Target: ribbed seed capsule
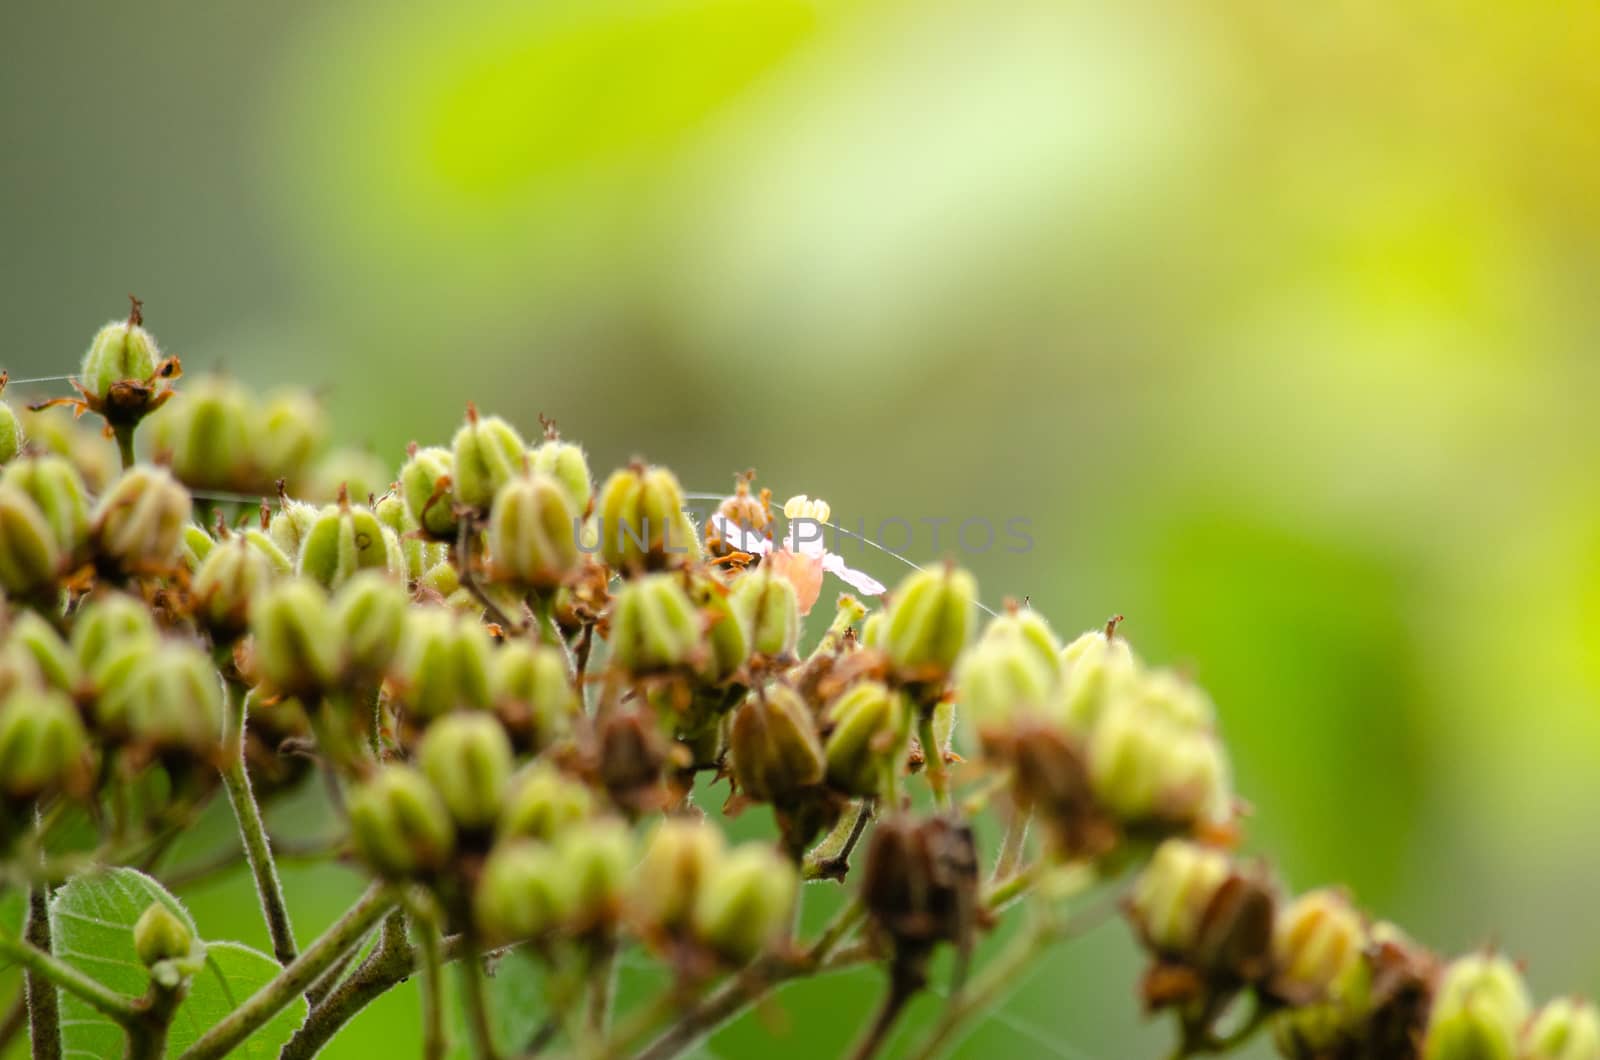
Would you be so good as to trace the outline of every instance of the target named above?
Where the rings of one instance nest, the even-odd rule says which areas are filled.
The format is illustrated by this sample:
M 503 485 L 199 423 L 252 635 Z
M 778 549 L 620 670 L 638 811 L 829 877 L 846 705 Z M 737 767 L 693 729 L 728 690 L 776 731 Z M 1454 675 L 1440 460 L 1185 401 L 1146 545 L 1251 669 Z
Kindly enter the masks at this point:
M 134 319 L 108 323 L 96 333 L 86 354 L 81 368 L 79 381 L 88 393 L 101 402 L 108 401 L 116 384 L 128 381 L 142 382 L 151 378 L 162 358 L 157 344 L 152 335 L 138 323 L 136 311 Z
M 1250 982 L 1261 977 L 1270 967 L 1275 902 L 1271 890 L 1258 878 L 1240 871 L 1225 855 L 1184 840 L 1164 841 L 1136 883 L 1127 908 L 1129 917 L 1145 943 L 1159 955 L 1207 974 L 1218 974 Z
M 783 805 L 798 797 L 804 789 L 820 784 L 825 774 L 826 761 L 811 713 L 799 694 L 784 684 L 752 693 L 734 715 L 729 750 L 735 779 L 744 795 L 762 801 Z
M 879 682 L 863 681 L 852 686 L 828 706 L 828 717 L 833 726 L 825 744 L 826 778 L 830 786 L 847 794 L 863 797 L 878 795 L 882 786 L 886 768 L 892 768 L 904 751 L 902 707 L 895 693 Z
M 211 550 L 196 572 L 191 588 L 195 618 L 217 641 L 228 642 L 241 635 L 248 629 L 250 610 L 254 601 L 270 582 L 273 574 L 271 563 L 264 553 L 251 545 L 241 534 Z
M 10 595 L 27 597 L 43 591 L 53 583 L 60 572 L 61 554 L 50 526 L 31 498 L 15 487 L 0 483 L 0 588 Z
M 155 640 L 158 634 L 149 610 L 140 602 L 123 593 L 103 591 L 97 592 L 80 604 L 70 635 L 70 643 L 82 671 L 91 678 L 101 663 L 116 647 L 131 642 L 143 643 Z
M 413 609 L 407 616 L 406 631 L 392 668 L 402 699 L 411 714 L 424 721 L 458 709 L 486 709 L 492 705 L 488 679 L 493 648 L 488 634 L 479 622 L 440 608 Z
M 749 635 L 751 652 L 773 658 L 784 658 L 794 655 L 800 624 L 797 598 L 793 582 L 787 578 L 776 575 L 765 565 L 741 573 L 732 583 L 731 602 Z
M 127 470 L 101 498 L 95 512 L 92 537 L 96 561 L 102 568 L 124 573 L 137 573 L 168 566 L 178 558 L 183 533 L 190 520 L 192 504 L 189 492 L 164 469 L 140 465 Z
M 58 690 L 18 688 L 0 702 L 0 793 L 13 800 L 26 800 L 54 791 L 75 789 L 88 779 L 88 736 L 73 704 Z
M 1085 632 L 1060 652 L 1063 673 L 1062 717 L 1069 730 L 1079 734 L 1088 733 L 1097 723 L 1107 704 L 1139 677 L 1138 662 L 1126 640 L 1115 635 L 1117 622 L 1114 618 L 1105 629 Z
M 308 391 L 292 389 L 270 395 L 259 415 L 258 462 L 266 475 L 272 479 L 285 478 L 293 482 L 301 477 L 325 442 L 328 434 L 326 415 L 321 403 Z
M 455 835 L 449 812 L 423 774 L 408 766 L 386 765 L 352 790 L 347 805 L 352 840 L 361 858 L 379 874 L 389 878 L 400 879 L 433 871 L 446 866 L 454 849 Z
M 256 442 L 251 430 L 257 414 L 244 390 L 236 383 L 220 377 L 208 377 L 186 386 L 181 400 L 168 405 L 151 418 L 146 431 L 158 461 L 169 465 L 178 479 L 193 488 L 219 490 L 248 488 L 259 483 L 259 476 L 252 470 L 257 453 Z
M 15 617 L 6 636 L 4 654 L 38 675 L 42 682 L 69 695 L 78 692 L 82 677 L 82 670 L 73 651 L 49 622 L 34 611 L 25 611 Z
M 975 622 L 976 582 L 970 573 L 958 568 L 948 567 L 917 572 L 906 579 L 895 592 L 883 632 L 882 647 L 901 679 L 915 683 L 938 682 L 947 677 L 970 637 Z
M 1335 1055 L 1341 1043 L 1356 1040 L 1371 1006 L 1372 972 L 1366 953 L 1371 941 L 1363 918 L 1338 891 L 1320 890 L 1303 895 L 1278 914 L 1273 937 L 1273 974 L 1268 985 L 1271 994 L 1293 1006 L 1275 1021 L 1275 1037 L 1283 1055 L 1296 1058 Z
M 956 673 L 957 701 L 971 716 L 980 734 L 997 731 L 1005 734 L 1019 714 L 1043 714 L 1058 688 L 1059 669 L 1054 653 L 1042 655 L 1019 635 L 986 636 L 960 660 Z
M 353 674 L 370 684 L 379 681 L 390 665 L 403 635 L 410 602 L 407 591 L 384 571 L 368 570 L 358 573 L 344 583 L 334 595 L 332 603 L 335 620 L 343 635 L 347 662 Z
M 129 673 L 124 691 L 113 693 L 113 701 L 125 704 L 120 708 L 130 738 L 137 744 L 152 748 L 183 750 L 202 756 L 214 754 L 221 748 L 223 707 L 219 675 L 203 651 L 189 644 L 170 640 L 163 643 Z
M 0 401 L 0 465 L 16 458 L 22 450 L 24 442 L 23 433 L 15 412 L 8 403 Z
M 1563 997 L 1547 1003 L 1537 1014 L 1527 1032 L 1525 1060 L 1600 1060 L 1600 1015 L 1593 1004 Z
M 571 904 L 565 915 L 569 926 L 576 934 L 608 926 L 616 920 L 621 908 L 629 872 L 635 857 L 633 835 L 621 822 L 611 819 L 601 819 L 564 832 L 556 839 L 555 850 L 563 878 L 568 881 Z
M 635 580 L 624 585 L 613 598 L 610 637 L 613 662 L 624 670 L 635 675 L 658 672 L 688 666 L 700 653 L 703 621 L 674 575 L 658 574 Z
M 1447 967 L 1434 999 L 1423 1046 L 1423 1060 L 1517 1060 L 1519 1036 L 1531 1012 L 1530 1000 L 1520 972 L 1508 959 L 1491 954 L 1476 954 L 1457 959 Z
M 74 566 L 83 559 L 89 531 L 89 504 L 86 487 L 76 467 L 63 457 L 53 455 L 32 456 L 11 463 L 0 477 L 0 483 L 16 487 L 31 498 L 51 529 L 58 550 L 66 566 Z
M 434 565 L 448 558 L 448 546 L 442 543 L 425 540 L 419 533 L 420 528 L 401 496 L 391 493 L 379 498 L 373 510 L 379 521 L 397 536 L 404 563 L 404 576 L 411 581 L 419 579 Z
M 459 827 L 470 830 L 483 829 L 493 824 L 501 812 L 512 770 L 512 749 L 502 727 L 491 714 L 477 712 L 459 712 L 437 719 L 428 729 L 419 752 L 421 767 Z
M 690 580 L 688 592 L 692 603 L 699 609 L 705 631 L 702 657 L 695 676 L 708 685 L 720 685 L 734 678 L 741 670 L 749 656 L 749 643 L 745 622 L 730 598 L 727 588 L 719 581 L 707 575 L 693 575 Z
M 615 570 L 627 574 L 660 569 L 697 560 L 701 557 L 698 538 L 684 513 L 684 495 L 677 479 L 669 469 L 636 465 L 613 472 L 601 490 L 598 512 L 602 558 Z
M 454 460 L 450 450 L 440 447 L 414 449 L 407 462 L 401 469 L 400 482 L 402 494 L 410 514 L 420 527 L 437 539 L 452 541 L 457 537 L 459 524 L 453 503 L 451 486 L 454 474 Z
M 503 944 L 536 937 L 561 927 L 563 918 L 575 903 L 556 852 L 546 844 L 527 840 L 514 840 L 496 846 L 485 863 L 473 896 L 474 921 L 485 938 L 493 944 Z
M 548 591 L 557 588 L 578 570 L 582 561 L 576 534 L 576 513 L 564 488 L 554 479 L 538 472 L 515 476 L 497 492 L 490 510 L 487 538 L 495 578 L 529 591 Z
M 253 604 L 250 627 L 255 641 L 255 658 L 263 676 L 279 691 L 313 702 L 340 680 L 343 660 L 343 637 L 326 593 L 317 583 L 295 577 L 272 586 Z
M 586 786 L 565 776 L 547 763 L 535 762 L 527 767 L 514 779 L 497 825 L 497 835 L 503 839 L 525 838 L 552 841 L 566 830 L 591 816 L 594 810 L 594 797 Z
M 1088 764 L 1095 795 L 1103 806 L 1127 822 L 1153 821 L 1179 825 L 1226 821 L 1232 807 L 1228 763 L 1220 743 L 1209 730 L 1186 727 L 1135 699 L 1110 706 L 1089 740 Z
M 469 405 L 466 421 L 452 439 L 453 495 L 456 503 L 482 511 L 487 510 L 497 491 L 523 469 L 525 443 L 514 427 L 498 416 L 479 417 L 475 408 Z
M 317 505 L 282 498 L 279 509 L 269 520 L 268 533 L 270 538 L 286 556 L 297 562 L 306 538 L 320 511 Z
M 536 753 L 570 734 L 574 719 L 582 712 L 582 703 L 572 682 L 565 654 L 555 647 L 517 640 L 505 644 L 494 652 L 490 673 L 492 703 L 499 717 L 516 742 L 524 749 Z
M 680 933 L 689 926 L 700 894 L 722 869 L 725 847 L 722 831 L 705 820 L 683 817 L 668 817 L 659 824 L 647 842 L 643 858 L 635 870 L 629 905 L 633 918 L 649 932 Z
M 336 589 L 361 570 L 382 570 L 397 578 L 405 577 L 405 565 L 397 537 L 379 521 L 371 509 L 361 505 L 350 505 L 342 500 L 339 504 L 326 507 L 310 525 L 299 554 L 298 571 L 330 589 Z
M 529 452 L 529 461 L 534 471 L 547 475 L 559 483 L 566 492 L 574 513 L 580 517 L 588 514 L 592 506 L 594 488 L 586 456 L 582 447 L 552 437 Z
M 798 883 L 796 869 L 767 844 L 750 843 L 742 845 L 724 857 L 714 874 L 700 887 L 693 911 L 693 928 L 700 941 L 732 965 L 742 965 L 783 940 L 790 927 Z

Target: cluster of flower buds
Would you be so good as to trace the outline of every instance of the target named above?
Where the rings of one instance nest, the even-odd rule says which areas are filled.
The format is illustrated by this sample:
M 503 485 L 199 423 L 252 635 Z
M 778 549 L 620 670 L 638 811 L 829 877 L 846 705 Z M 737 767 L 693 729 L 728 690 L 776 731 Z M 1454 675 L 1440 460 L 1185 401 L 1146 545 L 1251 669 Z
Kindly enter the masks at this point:
M 794 959 L 788 943 L 801 879 L 846 879 L 851 851 L 865 841 L 859 896 L 875 953 L 888 957 L 896 990 L 920 987 L 929 954 L 946 942 L 966 953 L 992 918 L 976 837 L 952 788 L 1008 792 L 1017 850 L 1002 856 L 994 886 L 1035 878 L 1014 869 L 1031 818 L 1047 838 L 1032 868 L 1102 866 L 1156 849 L 1127 906 L 1153 962 L 1143 988 L 1149 1006 L 1177 1010 L 1190 1052 L 1216 1049 L 1218 1020 L 1241 995 L 1258 1002 L 1285 1057 L 1600 1060 L 1600 1023 L 1590 1005 L 1564 1000 L 1533 1012 L 1515 966 L 1489 953 L 1443 965 L 1388 924 L 1371 924 L 1336 891 L 1315 891 L 1285 905 L 1268 873 L 1230 858 L 1235 798 L 1211 700 L 1184 675 L 1143 665 L 1112 623 L 1063 645 L 1040 615 L 1012 606 L 979 631 L 976 580 L 952 563 L 917 570 L 891 592 L 801 531 L 831 521 L 827 503 L 801 496 L 784 505 L 788 534 L 749 472 L 701 529 L 673 472 L 635 460 L 595 486 L 584 451 L 547 426 L 533 445 L 509 421 L 471 409 L 447 445 L 413 445 L 393 467 L 353 453 L 320 458 L 327 432 L 315 401 L 295 391 L 259 403 L 234 382 L 203 379 L 180 393 L 137 308 L 96 335 L 71 403 L 104 419 L 125 467 L 106 470 L 103 438 L 0 408 L 0 860 L 22 856 L 19 840 L 55 807 L 77 803 L 104 831 L 102 849 L 130 850 L 215 796 L 220 772 L 232 799 L 268 799 L 320 769 L 348 826 L 348 851 L 390 891 L 421 894 L 470 945 L 527 945 L 550 960 L 638 939 L 693 983 L 763 958 Z M 731 784 L 725 812 L 760 803 L 776 818 L 778 839 L 727 848 L 721 828 L 693 804 L 702 775 Z M 188 927 L 158 903 L 138 923 L 135 948 L 151 969 L 188 967 L 197 950 Z M 850 588 L 813 644 L 803 627 L 829 576 Z M 136 462 L 133 431 L 149 415 L 150 464 Z M 913 785 L 925 784 L 938 810 L 913 813 Z

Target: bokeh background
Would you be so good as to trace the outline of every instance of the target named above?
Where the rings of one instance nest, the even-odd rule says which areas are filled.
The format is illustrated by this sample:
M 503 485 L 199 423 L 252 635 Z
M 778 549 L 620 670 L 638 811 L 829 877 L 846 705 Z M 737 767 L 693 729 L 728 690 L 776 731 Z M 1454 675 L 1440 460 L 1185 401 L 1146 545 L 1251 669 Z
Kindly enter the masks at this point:
M 95 327 L 141 296 L 151 328 L 191 371 L 217 366 L 254 383 L 311 382 L 325 393 L 341 435 L 397 463 L 408 440 L 445 438 L 470 398 L 533 429 L 541 410 L 587 444 L 599 471 L 639 453 L 675 467 L 691 488 L 718 489 L 751 464 L 777 492 L 825 495 L 843 519 L 1029 518 L 1032 552 L 967 555 L 991 602 L 1027 595 L 1069 634 L 1119 612 L 1142 655 L 1187 666 L 1215 695 L 1253 816 L 1248 845 L 1271 853 L 1293 887 L 1343 880 L 1365 905 L 1447 952 L 1500 939 L 1543 993 L 1600 990 L 1600 930 L 1593 915 L 1600 791 L 1600 357 L 1600 10 L 1584 4 L 1091 4 L 937 0 L 611 0 L 413 4 L 285 0 L 269 5 L 10 4 L 0 39 L 0 361 L 18 377 L 71 371 Z M 1056 954 L 960 1046 L 960 1056 L 1120 1057 L 1158 1056 L 1167 1030 L 1141 1024 L 1132 996 L 1137 959 L 1118 924 Z M 829 1056 L 852 1038 L 878 991 L 866 972 L 807 985 L 708 1042 L 708 1056 Z M 370 1011 L 329 1050 L 338 1058 L 415 1055 L 414 998 L 403 990 Z M 205 933 L 265 944 L 243 873 L 184 891 Z M 358 886 L 347 871 L 290 869 L 300 933 L 309 938 Z M 949 548 L 922 530 L 911 551 L 924 561 Z M 862 559 L 888 581 L 894 561 Z

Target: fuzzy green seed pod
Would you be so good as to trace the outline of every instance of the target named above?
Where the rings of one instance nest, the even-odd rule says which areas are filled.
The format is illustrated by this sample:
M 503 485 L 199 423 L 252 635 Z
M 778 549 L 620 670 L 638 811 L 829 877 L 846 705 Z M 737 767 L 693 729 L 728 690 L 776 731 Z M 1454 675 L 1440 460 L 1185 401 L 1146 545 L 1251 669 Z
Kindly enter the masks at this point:
M 419 753 L 421 767 L 459 827 L 469 830 L 488 828 L 500 814 L 512 773 L 512 749 L 503 728 L 491 714 L 476 712 L 458 712 L 438 719 L 428 728 Z
M 127 574 L 165 567 L 178 558 L 185 528 L 189 523 L 193 504 L 188 491 L 164 469 L 141 465 L 128 469 L 100 499 L 95 511 L 91 537 L 96 561 L 103 568 Z
M 574 525 L 577 514 L 565 489 L 553 478 L 540 473 L 516 474 L 495 494 L 488 519 L 487 540 L 495 578 L 529 591 L 548 591 L 557 588 L 580 568 L 582 560 Z
M 38 675 L 42 682 L 58 690 L 71 694 L 78 691 L 83 672 L 73 651 L 51 624 L 36 612 L 28 611 L 20 614 L 15 618 L 7 635 L 4 651 L 7 656 L 16 659 Z
M 153 903 L 140 915 L 133 928 L 134 947 L 139 960 L 149 969 L 161 962 L 189 957 L 195 941 L 189 927 L 163 903 L 158 901 Z
M 1531 1005 L 1521 974 L 1510 960 L 1492 954 L 1474 954 L 1457 959 L 1447 967 L 1434 999 L 1423 1046 L 1423 1060 L 1517 1060 L 1519 1036 L 1530 1015 Z
M 863 797 L 877 795 L 882 785 L 885 767 L 893 764 L 903 752 L 903 739 L 896 739 L 897 733 L 903 735 L 905 709 L 898 695 L 877 681 L 862 681 L 852 686 L 829 705 L 827 715 L 833 726 L 825 745 L 826 779 L 830 786 L 847 794 Z
M 1527 1032 L 1524 1060 L 1600 1060 L 1600 1014 L 1593 1004 L 1563 997 L 1547 1003 L 1537 1014 Z
M 397 536 L 379 521 L 369 507 L 342 502 L 323 509 L 309 527 L 299 555 L 298 572 L 334 590 L 361 570 L 382 570 L 397 578 L 403 577 L 405 565 Z
M 691 576 L 688 591 L 691 601 L 700 611 L 705 629 L 704 648 L 700 664 L 696 669 L 696 676 L 707 685 L 720 685 L 733 679 L 742 669 L 749 656 L 749 643 L 746 624 L 731 599 L 728 589 L 722 582 L 705 575 Z
M 566 919 L 576 934 L 615 922 L 620 911 L 630 870 L 636 857 L 632 833 L 621 822 L 613 819 L 597 819 L 580 828 L 568 829 L 557 838 L 554 848 L 562 877 L 569 883 L 570 906 L 566 911 Z
M 905 580 L 895 592 L 884 629 L 882 647 L 901 679 L 915 683 L 938 683 L 947 677 L 968 640 L 975 624 L 976 581 L 970 573 L 955 566 L 916 572 Z
M 702 819 L 669 816 L 657 826 L 647 842 L 642 860 L 635 870 L 628 904 L 633 918 L 648 932 L 678 933 L 689 926 L 699 894 L 720 871 L 725 854 L 725 844 L 721 829 Z
M 217 543 L 205 529 L 194 523 L 188 523 L 183 530 L 180 551 L 180 561 L 185 569 L 194 573 L 209 555 Z
M 613 662 L 625 671 L 638 675 L 686 667 L 700 655 L 703 621 L 676 576 L 658 573 L 624 584 L 613 599 L 610 636 Z
M 290 578 L 273 585 L 258 598 L 252 608 L 250 628 L 255 640 L 255 658 L 262 674 L 276 690 L 313 702 L 324 692 L 336 686 L 341 676 L 344 647 L 340 627 L 326 593 L 319 584 L 303 578 Z
M 1262 882 L 1240 873 L 1226 855 L 1185 840 L 1170 839 L 1162 843 L 1135 884 L 1127 906 L 1128 916 L 1146 945 L 1165 959 L 1176 961 L 1205 972 L 1222 971 L 1248 979 L 1260 976 L 1269 966 L 1274 918 L 1272 894 Z
M 820 783 L 825 775 L 826 762 L 814 719 L 798 693 L 786 685 L 779 684 L 752 693 L 734 715 L 730 736 L 729 751 L 735 778 L 742 792 L 753 799 L 782 805 L 793 801 L 804 789 Z
M 1036 653 L 1040 664 L 1054 668 L 1059 666 L 1059 657 L 1064 649 L 1060 641 L 1043 616 L 1030 608 L 1017 608 L 991 620 L 981 636 L 983 641 L 1020 641 Z
M 240 535 L 212 550 L 195 573 L 191 589 L 196 621 L 219 642 L 230 642 L 247 631 L 252 604 L 273 578 L 272 565 L 266 555 Z
M 13 460 L 21 453 L 24 443 L 24 435 L 15 412 L 8 403 L 0 401 L 0 465 Z
M 250 430 L 257 416 L 248 395 L 237 382 L 213 375 L 185 386 L 182 396 L 151 417 L 147 430 L 156 459 L 169 465 L 181 482 L 198 489 L 240 489 L 256 485 L 260 477 L 251 470 L 256 456 L 256 441 Z
M 863 647 L 874 650 L 883 650 L 883 635 L 887 622 L 886 611 L 877 611 L 867 616 L 861 627 L 861 643 Z
M 347 662 L 353 674 L 370 683 L 379 681 L 391 663 L 403 634 L 409 606 L 409 595 L 396 580 L 381 570 L 360 571 L 343 584 L 333 596 L 332 604 L 335 620 L 343 635 Z
M 1320 890 L 1303 895 L 1278 914 L 1273 937 L 1273 974 L 1269 984 L 1270 993 L 1291 1005 L 1274 1023 L 1274 1035 L 1284 1056 L 1294 1057 L 1338 1056 L 1341 1045 L 1358 1040 L 1371 1007 L 1372 969 L 1365 953 L 1372 941 L 1363 918 L 1338 891 Z
M 269 521 L 268 532 L 271 541 L 291 560 L 297 561 L 307 536 L 320 513 L 320 508 L 316 505 L 284 498 L 280 502 L 279 510 L 272 515 Z
M 1016 632 L 995 634 L 992 628 L 961 660 L 956 672 L 957 702 L 969 712 L 979 732 L 1007 731 L 1018 714 L 1043 714 L 1057 689 L 1059 668 L 1055 653 L 1041 653 L 1034 644 Z
M 537 753 L 570 734 L 574 719 L 582 712 L 582 702 L 572 681 L 564 652 L 554 647 L 516 639 L 494 651 L 490 672 L 491 696 L 496 712 L 521 747 Z
M 18 687 L 0 703 L 0 793 L 13 800 L 30 799 L 51 791 L 73 788 L 88 777 L 88 736 L 73 704 L 61 691 Z
M 89 503 L 86 487 L 76 467 L 67 459 L 54 455 L 41 455 L 16 461 L 7 466 L 0 478 L 0 483 L 16 487 L 32 499 L 53 533 L 58 550 L 65 564 L 72 567 L 83 559 L 89 530 Z
M 294 561 L 280 548 L 267 531 L 256 528 L 244 530 L 240 535 L 252 549 L 259 552 L 266 560 L 270 569 L 275 576 L 293 575 L 295 566 Z
M 453 497 L 457 504 L 482 511 L 487 510 L 498 490 L 523 470 L 526 445 L 520 434 L 506 421 L 498 416 L 480 417 L 475 408 L 469 405 L 466 421 L 452 439 Z
M 1225 821 L 1230 813 L 1231 797 L 1228 762 L 1220 743 L 1211 731 L 1186 727 L 1135 699 L 1113 706 L 1101 720 L 1089 741 L 1088 766 L 1095 796 L 1103 806 L 1125 821 L 1157 821 L 1181 825 Z
M 82 671 L 91 677 L 107 655 L 120 645 L 130 642 L 146 643 L 154 641 L 158 634 L 149 610 L 140 602 L 123 593 L 99 591 L 81 604 L 71 630 L 70 643 Z
M 594 811 L 594 797 L 586 786 L 565 776 L 547 763 L 535 762 L 526 768 L 513 780 L 497 826 L 497 835 L 503 839 L 525 838 L 552 841 L 570 827 L 590 817 Z
M 80 371 L 79 382 L 92 397 L 103 403 L 110 398 L 113 386 L 124 381 L 144 382 L 153 376 L 162 357 L 154 337 L 138 323 L 136 310 L 133 320 L 110 322 L 97 332 L 86 354 Z
M 400 472 L 401 491 L 408 510 L 421 528 L 438 539 L 452 541 L 456 538 L 459 524 L 453 505 L 451 484 L 454 477 L 454 459 L 450 450 L 438 446 L 414 450 Z
M 574 904 L 569 881 L 565 878 L 557 853 L 544 843 L 522 840 L 497 845 L 486 861 L 473 896 L 474 921 L 485 938 L 495 944 L 504 944 L 540 936 L 560 927 L 565 914 Z
M 257 444 L 257 460 L 267 476 L 274 478 L 298 479 L 325 443 L 328 432 L 325 410 L 314 395 L 304 390 L 293 389 L 272 394 L 260 411 Z
M 391 493 L 379 498 L 373 510 L 379 521 L 396 535 L 404 559 L 405 577 L 413 581 L 419 579 L 434 565 L 448 558 L 448 545 L 424 540 L 420 534 L 420 527 L 399 494 Z
M 493 646 L 481 623 L 442 608 L 420 608 L 408 612 L 406 630 L 392 668 L 403 701 L 413 715 L 422 720 L 434 719 L 456 709 L 488 709 L 492 704 L 488 679 Z
M 1063 672 L 1062 716 L 1069 730 L 1083 735 L 1091 731 L 1110 700 L 1119 696 L 1138 679 L 1140 673 L 1138 661 L 1125 639 L 1116 636 L 1117 619 L 1113 619 L 1104 629 L 1085 632 L 1068 645 L 1059 653 Z
M 699 541 L 684 513 L 684 495 L 677 479 L 668 469 L 637 464 L 614 472 L 602 488 L 598 510 L 602 557 L 611 568 L 626 574 L 668 567 L 700 559 Z
M 386 878 L 403 879 L 440 869 L 447 864 L 454 849 L 455 834 L 449 813 L 436 791 L 419 771 L 407 766 L 389 765 L 380 768 L 351 792 L 347 805 L 352 840 L 360 857 L 375 871 Z
M 162 643 L 129 672 L 125 686 L 112 692 L 113 712 L 121 714 L 131 739 L 142 746 L 164 749 L 183 749 L 202 756 L 215 754 L 221 745 L 223 719 L 223 701 L 219 675 L 204 652 L 189 643 L 171 640 Z
M 60 572 L 62 560 L 55 536 L 49 524 L 32 499 L 16 487 L 0 484 L 0 588 L 8 594 L 21 597 L 36 595 L 50 587 Z
M 551 438 L 529 452 L 529 461 L 533 470 L 554 478 L 566 492 L 574 512 L 580 516 L 587 515 L 593 503 L 594 487 L 586 455 L 579 445 Z
M 728 854 L 698 893 L 693 912 L 694 932 L 701 942 L 732 965 L 742 965 L 779 943 L 789 931 L 798 884 L 796 869 L 767 844 L 747 843 Z
M 740 618 L 749 635 L 751 652 L 771 658 L 785 658 L 794 655 L 800 627 L 797 598 L 793 581 L 772 572 L 767 566 L 760 566 L 740 574 L 732 583 L 731 598 L 735 612 Z

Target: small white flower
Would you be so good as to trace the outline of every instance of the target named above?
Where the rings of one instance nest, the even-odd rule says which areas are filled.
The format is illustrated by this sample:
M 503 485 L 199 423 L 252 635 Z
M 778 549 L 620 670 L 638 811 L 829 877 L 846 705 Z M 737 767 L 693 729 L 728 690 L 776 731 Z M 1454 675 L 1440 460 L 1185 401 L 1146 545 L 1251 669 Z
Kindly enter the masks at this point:
M 716 531 L 729 546 L 750 554 L 768 556 L 766 562 L 795 585 L 801 613 L 808 613 L 820 595 L 823 573 L 831 574 L 865 596 L 882 596 L 887 587 L 869 575 L 849 567 L 841 556 L 826 549 L 823 528 L 831 519 L 831 506 L 824 500 L 798 495 L 785 502 L 783 511 L 790 524 L 783 541 L 776 545 L 765 535 L 745 528 L 717 514 L 710 519 Z

